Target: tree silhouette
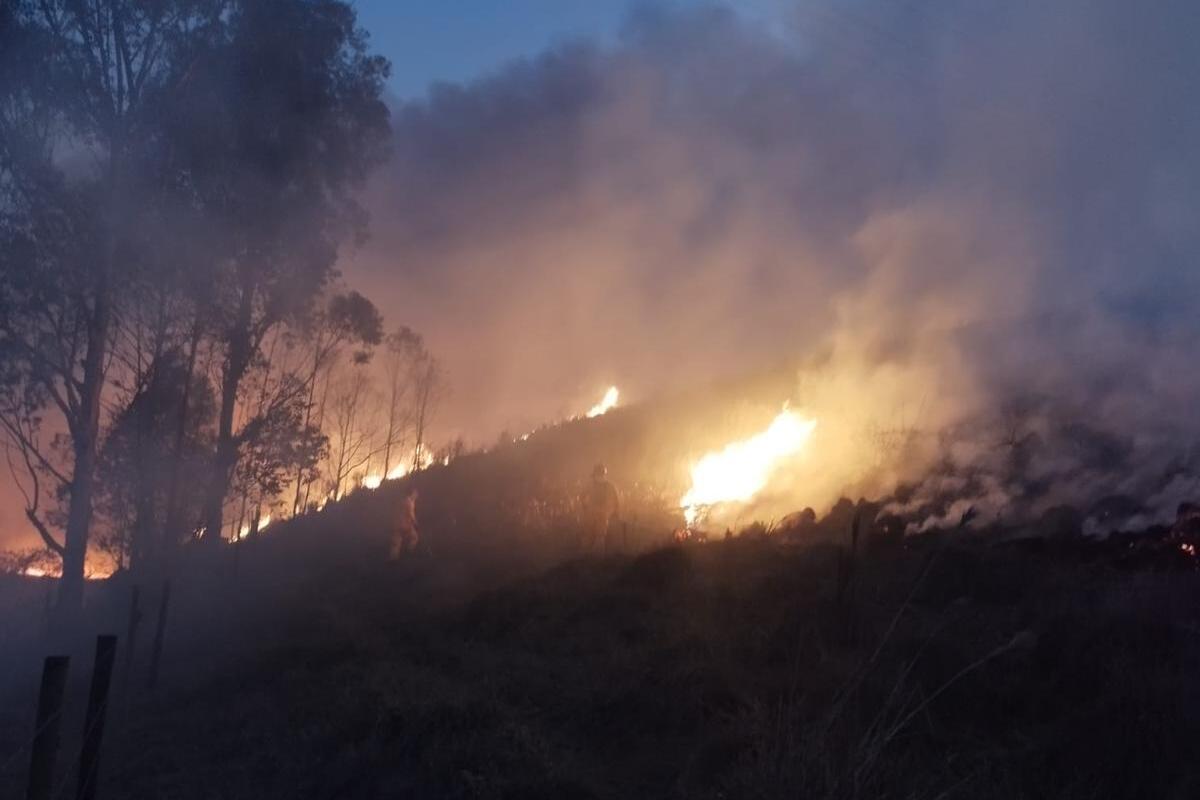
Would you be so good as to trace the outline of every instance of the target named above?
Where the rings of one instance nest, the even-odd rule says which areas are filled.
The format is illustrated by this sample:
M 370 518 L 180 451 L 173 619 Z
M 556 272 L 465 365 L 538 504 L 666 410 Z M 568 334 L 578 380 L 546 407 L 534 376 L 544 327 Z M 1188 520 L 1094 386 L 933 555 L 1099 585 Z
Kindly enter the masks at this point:
M 324 420 L 325 403 L 333 366 L 342 348 L 351 343 L 365 349 L 355 351 L 355 360 L 364 361 L 369 357 L 369 348 L 382 340 L 382 320 L 378 311 L 368 299 L 356 292 L 334 295 L 323 309 L 317 312 L 303 331 L 303 343 L 306 354 L 306 373 L 304 377 L 307 396 L 303 425 L 315 424 L 319 428 Z M 306 495 L 314 477 L 298 470 L 295 476 L 295 490 L 292 513 L 299 513 L 307 503 Z M 317 400 L 318 383 L 325 378 L 321 400 Z
M 202 471 L 207 464 L 215 399 L 207 382 L 192 375 L 184 362 L 186 357 L 173 350 L 160 356 L 150 368 L 146 379 L 123 409 L 117 413 L 100 453 L 97 510 L 105 524 L 98 537 L 98 543 L 120 566 L 135 570 L 148 560 L 154 559 L 162 542 L 159 535 L 170 506 L 171 468 L 179 455 L 172 429 L 186 395 L 192 407 L 184 443 L 183 465 L 191 471 Z M 184 497 L 184 505 L 196 512 L 200 495 L 192 491 Z
M 213 323 L 220 355 L 216 451 L 205 504 L 204 525 L 207 537 L 218 542 L 223 521 L 223 505 L 241 450 L 262 426 L 251 421 L 235 426 L 239 389 L 267 337 L 281 325 L 302 328 L 317 310 L 317 302 L 332 281 L 338 248 L 363 232 L 363 213 L 353 194 L 384 153 L 389 122 L 381 96 L 387 62 L 366 53 L 364 34 L 355 28 L 354 12 L 345 2 L 331 0 L 244 0 L 234 4 L 223 41 L 199 62 L 174 103 L 173 130 L 177 132 L 176 164 L 203 214 L 202 226 L 213 226 L 218 247 L 208 265 L 215 294 Z
M 49 475 L 68 504 L 63 541 L 54 541 L 44 522 L 28 514 L 49 546 L 63 557 L 63 574 L 58 599 L 59 616 L 72 616 L 81 606 L 85 560 L 91 524 L 96 458 L 102 434 L 102 407 L 117 300 L 141 253 L 153 171 L 148 168 L 149 144 L 161 141 L 162 103 L 186 77 L 197 48 L 217 20 L 218 3 L 180 0 L 147 4 L 130 0 L 88 3 L 71 0 L 12 0 L 4 5 L 4 35 L 20 40 L 0 82 L 0 156 L 3 260 L 0 264 L 0 319 L 5 367 L 4 430 L 27 464 L 30 481 Z M 47 451 L 39 434 L 45 408 L 54 411 L 65 434 L 64 446 Z
M 217 542 L 232 482 L 250 482 L 256 494 L 279 494 L 291 474 L 310 482 L 324 442 L 310 421 L 317 369 L 295 356 L 296 344 L 323 314 L 338 340 L 368 347 L 381 339 L 378 313 L 364 296 L 335 290 L 338 249 L 364 235 L 365 217 L 354 194 L 386 151 L 389 118 L 381 96 L 389 65 L 369 54 L 351 6 L 343 0 L 11 0 L 0 5 L 0 426 L 10 467 L 25 497 L 27 518 L 63 564 L 58 608 L 65 614 L 79 610 L 102 443 L 114 468 L 113 485 L 100 488 L 105 541 L 128 550 L 133 561 L 201 526 Z M 214 426 L 200 513 L 182 472 L 196 468 L 210 409 Z M 117 467 L 149 452 L 160 469 L 131 477 Z M 136 534 L 120 545 L 121 527 Z
M 401 463 L 403 449 L 416 418 L 413 400 L 416 396 L 413 379 L 417 365 L 425 356 L 426 351 L 421 337 L 409 328 L 402 326 L 386 338 L 383 362 L 386 380 L 386 430 L 383 448 L 383 476 L 391 473 L 393 452 L 399 455 L 396 463 Z

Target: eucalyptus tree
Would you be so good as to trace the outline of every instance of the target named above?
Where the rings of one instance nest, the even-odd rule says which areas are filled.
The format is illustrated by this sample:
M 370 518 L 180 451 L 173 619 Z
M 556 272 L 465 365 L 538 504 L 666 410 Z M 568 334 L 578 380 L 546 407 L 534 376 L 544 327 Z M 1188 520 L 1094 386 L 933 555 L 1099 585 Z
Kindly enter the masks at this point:
M 223 20 L 224 3 L 214 0 L 162 0 L 152 3 L 121 0 L 8 0 L 0 13 L 0 175 L 0 357 L 3 373 L 0 419 L 10 454 L 17 451 L 27 488 L 27 516 L 47 544 L 63 560 L 58 610 L 69 617 L 81 606 L 85 560 L 92 521 L 96 460 L 106 418 L 104 406 L 113 353 L 112 345 L 123 292 L 137 270 L 144 266 L 146 221 L 153 205 L 156 158 L 168 145 L 163 124 L 165 100 L 178 92 Z M 47 493 L 66 507 L 61 522 L 44 513 L 40 499 Z
M 310 322 L 335 279 L 339 249 L 365 234 L 365 215 L 355 196 L 373 166 L 385 156 L 389 130 L 388 113 L 381 96 L 389 68 L 386 60 L 370 54 L 351 5 L 341 0 L 235 0 L 225 21 L 222 40 L 198 62 L 176 98 L 172 115 L 174 158 L 220 251 L 210 262 L 207 284 L 213 292 L 211 328 L 219 358 L 216 376 L 218 406 L 215 450 L 204 502 L 203 526 L 208 539 L 219 542 L 226 499 L 241 456 L 267 426 L 264 416 L 237 417 L 241 387 L 261 355 L 262 346 L 282 325 L 301 330 Z M 301 395 L 308 389 L 304 380 L 288 381 L 289 390 Z M 280 395 L 277 407 L 290 406 L 295 397 Z

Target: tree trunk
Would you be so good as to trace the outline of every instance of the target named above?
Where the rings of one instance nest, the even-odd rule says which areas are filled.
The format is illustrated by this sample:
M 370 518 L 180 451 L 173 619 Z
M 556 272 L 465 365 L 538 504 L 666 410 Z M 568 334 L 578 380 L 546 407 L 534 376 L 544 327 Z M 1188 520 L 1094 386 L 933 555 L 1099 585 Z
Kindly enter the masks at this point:
M 239 385 L 249 365 L 251 356 L 251 328 L 253 308 L 253 291 L 251 287 L 243 287 L 236 325 L 230 339 L 228 360 L 223 374 L 221 404 L 218 426 L 218 435 L 212 473 L 204 502 L 205 539 L 213 546 L 220 544 L 223 524 L 223 505 L 238 458 L 238 444 L 234 435 L 233 426 Z
M 223 511 L 224 501 L 237 459 L 237 446 L 233 436 L 233 420 L 236 401 L 237 382 L 232 379 L 231 370 L 227 370 L 222 389 L 222 398 L 218 428 L 218 438 L 213 463 L 213 470 L 204 500 L 205 539 L 211 544 L 219 544 L 223 525 Z
M 392 450 L 395 438 L 396 418 L 398 401 L 397 396 L 397 380 L 393 375 L 389 403 L 389 412 L 387 433 L 385 443 L 383 471 L 383 477 L 386 479 L 390 471 Z
M 308 395 L 303 422 L 306 430 L 310 424 L 312 409 L 315 399 L 315 393 L 320 361 L 318 356 L 314 356 L 314 365 L 308 380 Z M 296 489 L 293 507 L 293 516 L 297 516 L 303 511 L 302 502 L 302 493 L 304 489 L 304 469 L 298 468 L 296 474 Z
M 155 505 L 152 490 L 148 484 L 149 478 L 144 475 L 140 480 L 134 518 L 134 524 L 129 543 L 128 554 L 128 570 L 133 573 L 139 573 L 145 569 L 147 564 L 155 561 L 154 522 Z
M 203 331 L 197 310 L 197 317 L 192 331 L 186 376 L 176 422 L 174 449 L 173 454 L 160 552 L 164 571 L 178 542 L 182 526 L 179 492 L 180 476 L 185 453 L 187 428 L 189 419 L 191 392 L 199 346 Z
M 147 442 L 153 434 L 153 410 L 142 407 L 138 412 L 136 422 L 137 437 L 135 450 L 141 457 L 137 458 L 136 471 L 136 492 L 134 522 L 128 545 L 128 569 L 134 573 L 140 573 L 156 556 L 155 518 L 156 510 L 156 466 L 151 460 L 144 458 Z M 157 378 L 151 375 L 147 389 L 153 397 L 156 391 Z M 152 363 L 159 363 L 160 355 L 156 354 Z
M 316 427 L 324 431 L 324 419 L 331 380 L 331 377 L 327 371 L 321 399 L 317 412 Z M 306 510 L 309 504 L 312 481 L 308 481 L 305 483 L 303 504 L 302 502 L 301 510 Z
M 110 249 L 97 275 L 93 311 L 88 322 L 88 344 L 84 362 L 83 378 L 80 394 L 78 423 L 73 438 L 75 460 L 70 489 L 62 574 L 58 599 L 59 619 L 69 619 L 82 610 L 84 572 L 92 511 L 92 501 L 100 424 L 101 401 L 111 313 L 108 274 L 112 254 Z
M 418 389 L 420 393 L 416 411 L 415 440 L 413 459 L 413 472 L 420 471 L 423 467 L 422 461 L 424 456 L 426 419 L 435 378 L 435 374 L 432 365 L 423 371 Z

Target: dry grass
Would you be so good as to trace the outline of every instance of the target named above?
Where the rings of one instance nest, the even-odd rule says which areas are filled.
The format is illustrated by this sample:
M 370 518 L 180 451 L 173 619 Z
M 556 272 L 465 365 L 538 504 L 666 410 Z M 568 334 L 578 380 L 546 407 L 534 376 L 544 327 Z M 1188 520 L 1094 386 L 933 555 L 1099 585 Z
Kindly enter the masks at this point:
M 534 798 L 540 797 L 853 798 L 1191 797 L 1200 741 L 1200 697 L 1193 677 L 1200 666 L 1200 587 L 1193 574 L 1122 573 L 975 544 L 919 546 L 860 558 L 855 568 L 854 636 L 847 636 L 838 606 L 838 554 L 834 547 L 782 548 L 770 542 L 732 541 L 626 557 L 575 561 L 483 592 L 466 603 L 427 604 L 448 582 L 437 563 L 329 568 L 288 589 L 285 616 L 264 616 L 210 659 L 222 668 L 191 673 L 177 661 L 174 688 L 132 713 L 129 727 L 107 753 L 103 798 L 327 797 Z

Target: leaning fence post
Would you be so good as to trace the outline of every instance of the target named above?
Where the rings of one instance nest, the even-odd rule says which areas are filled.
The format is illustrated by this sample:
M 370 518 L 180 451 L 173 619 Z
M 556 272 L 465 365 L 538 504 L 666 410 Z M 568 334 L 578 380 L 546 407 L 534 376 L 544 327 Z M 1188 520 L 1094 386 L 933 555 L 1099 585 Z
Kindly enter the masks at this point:
M 44 629 L 48 636 L 53 630 L 53 602 L 54 598 L 53 589 L 53 582 L 47 581 L 45 602 L 43 619 Z
M 95 797 L 98 775 L 99 757 L 103 734 L 109 693 L 117 646 L 117 637 L 113 635 L 99 635 L 96 641 L 96 651 L 85 721 L 83 739 L 80 756 L 78 783 L 76 800 L 91 800 Z
M 136 648 L 136 641 L 138 629 L 143 616 L 139 603 L 140 597 L 140 584 L 132 587 L 122 679 L 120 694 L 123 718 L 123 725 L 127 720 L 132 701 L 131 692 L 132 678 Z
M 171 585 L 169 580 L 164 580 L 158 614 L 147 685 L 148 689 L 152 690 L 156 688 L 158 680 L 165 633 L 166 620 L 169 602 Z
M 59 743 L 59 733 L 64 693 L 69 665 L 69 656 L 50 656 L 45 658 L 39 691 L 35 729 L 32 745 L 32 751 L 26 796 L 27 800 L 49 800 L 52 790 L 54 769 Z
M 123 682 L 123 693 L 127 695 L 132 671 L 137 631 L 141 621 L 142 615 L 139 604 L 140 592 L 140 585 L 133 585 L 131 595 L 130 610 L 127 628 Z
M 108 690 L 113 681 L 113 663 L 116 659 L 116 637 L 111 634 L 96 637 L 96 662 L 91 669 L 91 689 L 88 693 L 88 715 L 84 716 L 83 731 L 83 745 L 79 751 L 79 785 L 76 791 L 76 800 L 92 800 L 96 795 L 96 781 L 100 773 L 100 746 L 104 736 L 104 714 L 108 709 Z

